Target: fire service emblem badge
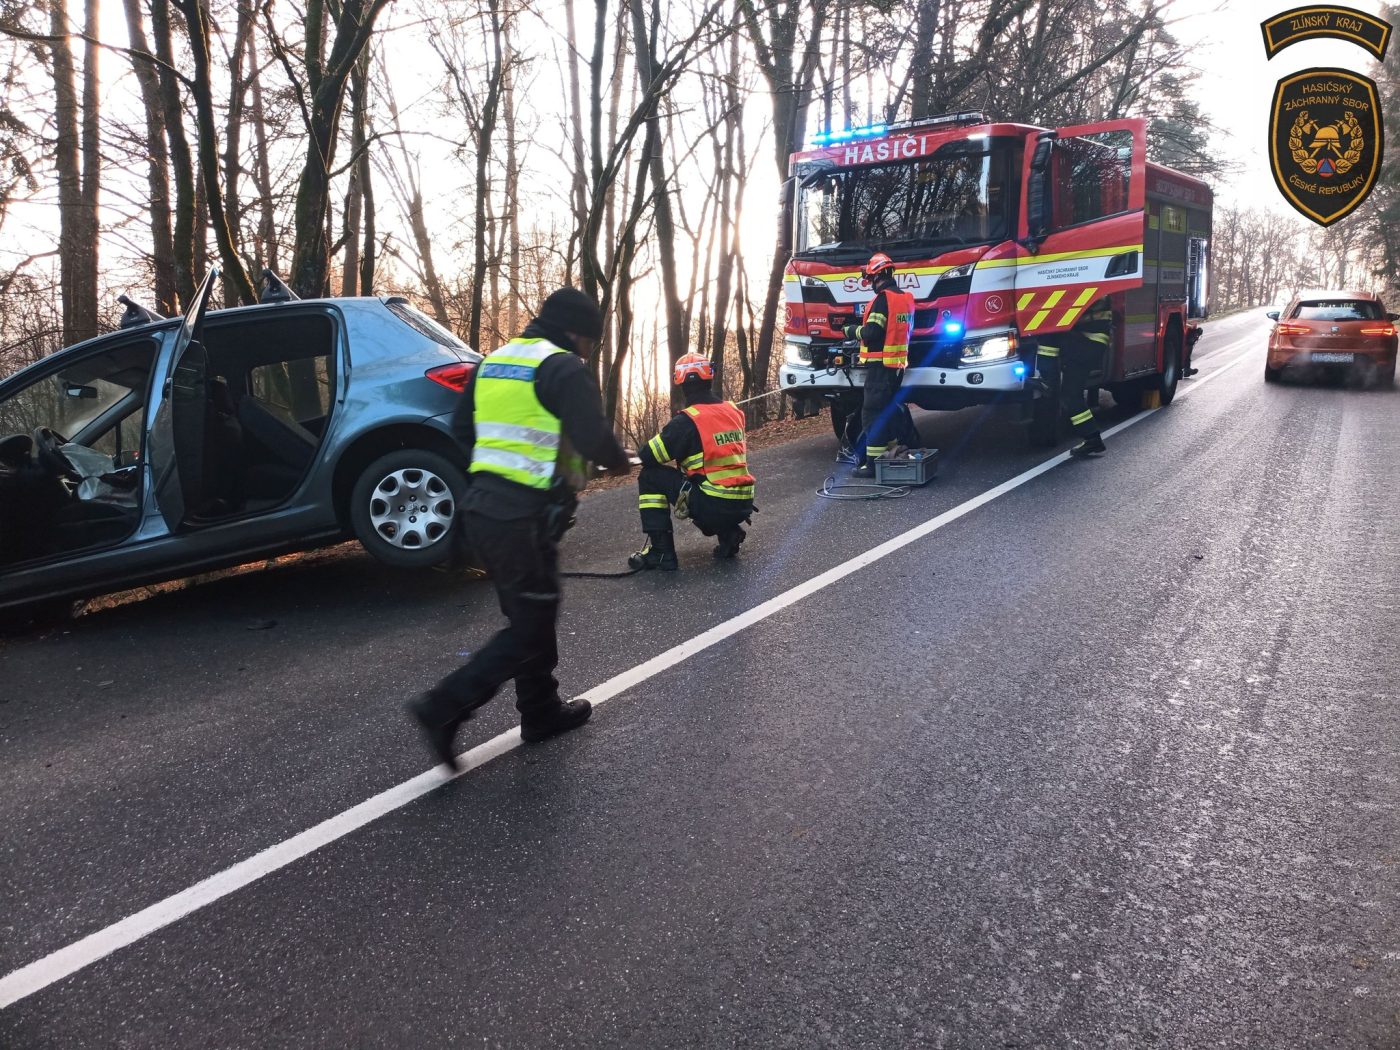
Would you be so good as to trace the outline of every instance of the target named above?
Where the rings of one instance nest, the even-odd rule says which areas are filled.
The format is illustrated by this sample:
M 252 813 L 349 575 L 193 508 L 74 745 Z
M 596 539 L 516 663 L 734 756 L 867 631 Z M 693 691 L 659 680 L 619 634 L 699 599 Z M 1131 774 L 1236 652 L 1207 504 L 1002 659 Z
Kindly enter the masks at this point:
M 1344 69 L 1312 68 L 1279 80 L 1273 98 L 1269 143 L 1271 168 L 1280 192 L 1298 212 L 1326 228 L 1354 211 L 1373 189 L 1379 172 L 1383 146 L 1383 124 L 1376 85 L 1368 78 Z

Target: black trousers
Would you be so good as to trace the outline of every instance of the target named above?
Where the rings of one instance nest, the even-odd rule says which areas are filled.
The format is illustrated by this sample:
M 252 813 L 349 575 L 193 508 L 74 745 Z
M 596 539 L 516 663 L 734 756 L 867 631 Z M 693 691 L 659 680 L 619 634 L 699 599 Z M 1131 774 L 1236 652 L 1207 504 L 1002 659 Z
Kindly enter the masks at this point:
M 664 535 L 673 532 L 671 511 L 688 479 L 683 473 L 674 467 L 659 465 L 643 465 L 638 474 L 639 509 L 643 531 L 650 535 Z M 697 482 L 692 483 L 688 503 L 690 519 L 707 536 L 719 535 L 742 524 L 754 512 L 751 500 L 731 501 L 713 497 L 704 493 Z M 657 505 L 664 496 L 666 506 Z
M 877 457 L 886 451 L 897 430 L 897 416 L 902 410 L 897 398 L 903 374 L 901 370 L 888 368 L 882 365 L 873 365 L 866 368 L 861 417 L 866 446 L 860 450 L 862 462 Z
M 1069 419 L 1076 437 L 1085 438 L 1098 434 L 1100 429 L 1087 402 L 1086 395 L 1087 378 L 1098 362 L 1100 355 L 1096 348 L 1084 348 L 1069 346 L 1060 350 L 1059 356 L 1037 355 L 1037 367 L 1041 377 L 1053 387 L 1057 386 L 1060 412 Z
M 556 542 L 546 533 L 542 517 L 501 521 L 470 511 L 463 512 L 465 535 L 491 577 L 502 612 L 510 622 L 462 667 L 448 675 L 428 693 L 431 710 L 445 724 L 460 721 L 474 708 L 487 703 L 506 682 L 515 680 L 518 710 L 524 721 L 547 714 L 560 705 L 554 671 L 558 662 L 556 627 L 561 594 Z

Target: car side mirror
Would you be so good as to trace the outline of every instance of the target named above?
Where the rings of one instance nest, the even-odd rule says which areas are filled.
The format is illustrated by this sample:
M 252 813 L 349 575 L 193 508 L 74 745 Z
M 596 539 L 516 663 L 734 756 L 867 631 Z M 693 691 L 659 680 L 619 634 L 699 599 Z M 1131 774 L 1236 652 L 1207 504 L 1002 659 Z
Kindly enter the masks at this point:
M 1386 317 L 1391 321 L 1400 321 L 1400 313 L 1389 313 Z
M 85 385 L 77 385 L 75 384 L 66 386 L 66 394 L 69 398 L 88 399 L 97 399 L 99 395 L 98 391 L 95 386 Z
M 1266 317 L 1274 321 L 1278 321 L 1280 315 L 1280 311 L 1275 310 L 1273 311 L 1269 311 L 1266 313 Z

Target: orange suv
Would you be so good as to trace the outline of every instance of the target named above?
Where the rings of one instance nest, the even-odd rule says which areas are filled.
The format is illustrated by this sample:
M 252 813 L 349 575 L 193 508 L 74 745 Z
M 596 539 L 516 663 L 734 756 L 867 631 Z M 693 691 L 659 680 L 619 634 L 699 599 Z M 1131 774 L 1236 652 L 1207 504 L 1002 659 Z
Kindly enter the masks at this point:
M 1309 293 L 1295 297 L 1283 311 L 1269 311 L 1267 317 L 1276 322 L 1269 339 L 1265 376 L 1266 382 L 1277 382 L 1285 369 L 1315 371 L 1321 369 L 1342 369 L 1366 373 L 1384 386 L 1394 381 L 1397 356 L 1397 330 L 1394 322 L 1400 319 L 1400 314 L 1387 313 L 1379 296 L 1368 292 L 1338 291 Z

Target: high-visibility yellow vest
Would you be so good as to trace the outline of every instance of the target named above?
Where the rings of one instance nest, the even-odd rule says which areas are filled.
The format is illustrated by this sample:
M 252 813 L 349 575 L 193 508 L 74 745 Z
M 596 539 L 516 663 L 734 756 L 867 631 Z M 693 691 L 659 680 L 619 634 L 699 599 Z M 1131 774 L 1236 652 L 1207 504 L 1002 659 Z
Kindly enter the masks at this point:
M 471 473 L 491 473 L 531 488 L 548 489 L 561 469 L 561 422 L 540 403 L 534 383 L 539 366 L 552 355 L 568 352 L 541 338 L 515 338 L 482 361 L 474 385 L 474 417 L 475 439 L 470 467 Z

